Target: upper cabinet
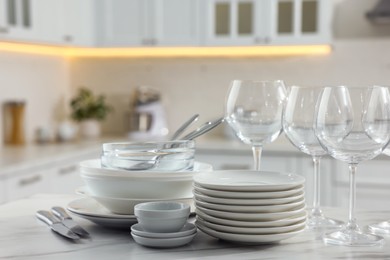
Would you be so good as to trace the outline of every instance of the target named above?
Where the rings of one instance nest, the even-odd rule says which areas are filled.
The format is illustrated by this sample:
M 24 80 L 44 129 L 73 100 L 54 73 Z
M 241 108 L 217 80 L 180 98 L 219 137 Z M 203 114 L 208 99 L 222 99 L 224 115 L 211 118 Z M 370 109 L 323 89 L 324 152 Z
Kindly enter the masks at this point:
M 330 18 L 329 7 L 330 1 L 326 0 L 264 0 L 260 1 L 256 0 L 211 0 L 203 2 L 207 20 L 205 45 L 256 45 L 279 44 L 305 44 L 326 43 L 330 41 Z
M 96 47 L 165 46 L 217 46 L 250 45 L 307 44 L 330 43 L 330 11 L 331 1 L 327 0 L 82 0 L 0 0 L 0 39 L 53 44 Z
M 103 23 L 99 32 L 99 44 L 105 46 L 165 46 L 180 45 L 184 46 L 193 45 L 199 45 L 199 4 L 198 0 L 133 0 L 117 0 L 113 1 L 109 0 L 102 0 L 98 6 L 98 15 Z

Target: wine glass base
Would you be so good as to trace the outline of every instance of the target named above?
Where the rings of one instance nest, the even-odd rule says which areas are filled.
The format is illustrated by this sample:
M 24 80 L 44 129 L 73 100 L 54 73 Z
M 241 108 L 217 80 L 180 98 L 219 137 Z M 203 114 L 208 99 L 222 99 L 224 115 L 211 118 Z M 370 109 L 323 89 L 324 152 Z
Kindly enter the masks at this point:
M 368 226 L 368 229 L 371 233 L 385 235 L 390 235 L 390 222 L 386 221 L 378 223 L 375 224 L 372 224 Z
M 343 228 L 342 230 L 330 233 L 324 235 L 323 240 L 326 244 L 338 245 L 349 246 L 357 246 L 355 247 L 364 246 L 378 246 L 383 245 L 384 241 L 382 237 L 376 235 L 364 233 L 358 230 L 354 230 Z
M 344 222 L 337 220 L 329 218 L 322 216 L 309 216 L 306 224 L 307 228 L 311 230 L 315 230 L 334 229 L 341 228 L 344 224 Z

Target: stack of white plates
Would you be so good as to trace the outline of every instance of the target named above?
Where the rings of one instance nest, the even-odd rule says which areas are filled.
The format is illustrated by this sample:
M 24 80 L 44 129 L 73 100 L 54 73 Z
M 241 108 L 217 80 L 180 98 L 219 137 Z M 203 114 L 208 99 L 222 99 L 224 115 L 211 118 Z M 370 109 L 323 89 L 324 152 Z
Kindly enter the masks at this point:
M 194 177 L 194 190 L 197 218 L 196 225 L 204 232 L 216 238 L 237 242 L 250 243 L 266 243 L 275 242 L 292 237 L 303 231 L 305 227 L 306 217 L 304 194 L 304 178 L 298 175 L 273 172 L 243 171 L 216 171 L 211 174 L 199 174 Z

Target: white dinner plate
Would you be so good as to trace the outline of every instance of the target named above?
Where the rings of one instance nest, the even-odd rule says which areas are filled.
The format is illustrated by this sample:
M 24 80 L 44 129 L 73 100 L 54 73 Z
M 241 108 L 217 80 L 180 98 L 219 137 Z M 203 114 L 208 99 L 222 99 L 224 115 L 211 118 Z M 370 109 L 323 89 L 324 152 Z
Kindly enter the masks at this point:
M 228 226 L 217 224 L 210 222 L 207 221 L 203 219 L 198 216 L 197 218 L 197 222 L 199 222 L 205 226 L 209 228 L 217 231 L 229 233 L 246 234 L 276 234 L 290 232 L 294 231 L 299 230 L 305 227 L 306 223 L 306 221 L 304 220 L 294 224 L 286 226 L 276 227 L 256 227 L 258 228 L 250 227 L 242 227 Z
M 291 210 L 282 212 L 266 213 L 241 213 L 222 211 L 204 208 L 197 205 L 196 208 L 200 211 L 204 212 L 204 213 L 218 218 L 222 218 L 226 219 L 244 221 L 269 221 L 281 219 L 288 218 L 302 212 L 303 211 L 305 211 L 305 205 L 303 204 L 298 208 Z
M 132 225 L 137 223 L 137 220 L 135 216 L 133 216 L 126 218 L 113 218 L 99 217 L 87 215 L 79 214 L 75 212 L 71 213 L 77 216 L 88 220 L 93 222 L 98 225 L 110 228 L 116 228 L 127 229 L 132 226 Z
M 214 197 L 202 194 L 198 192 L 194 191 L 194 193 L 195 199 L 211 203 L 230 205 L 251 205 L 255 206 L 268 205 L 276 205 L 289 203 L 298 201 L 304 199 L 304 191 L 302 191 L 295 196 L 291 196 L 282 198 L 278 198 L 256 199 L 234 199 L 224 198 Z
M 289 173 L 274 172 L 247 170 L 224 170 L 222 171 L 215 171 L 211 174 L 200 173 L 194 176 L 194 182 L 195 184 L 204 188 L 226 191 L 280 191 L 292 189 L 303 184 L 305 181 L 304 177 Z
M 227 226 L 244 227 L 254 228 L 271 227 L 279 227 L 291 225 L 298 223 L 306 219 L 307 214 L 306 211 L 304 211 L 290 217 L 285 218 L 276 220 L 266 221 L 247 221 L 231 220 L 222 218 L 214 217 L 203 212 L 197 209 L 196 212 L 197 216 L 201 217 L 201 218 L 210 222 Z
M 222 198 L 245 199 L 255 199 L 278 198 L 285 198 L 291 196 L 296 196 L 300 194 L 303 190 L 303 185 L 298 186 L 293 189 L 282 191 L 273 191 L 257 192 L 251 191 L 253 192 L 247 191 L 225 191 L 209 189 L 201 187 L 194 185 L 194 191 L 205 195 L 212 196 Z
M 133 214 L 118 214 L 111 212 L 107 206 L 104 206 L 95 199 L 91 197 L 85 197 L 80 199 L 75 200 L 69 203 L 68 206 L 69 211 L 83 215 L 87 215 L 96 217 L 115 218 L 128 218 L 129 216 L 133 217 Z M 129 208 L 134 206 L 139 203 L 153 201 L 161 201 L 152 199 L 148 200 L 142 200 L 134 199 L 136 200 L 126 199 L 120 199 L 116 200 L 114 199 L 110 199 L 106 201 L 110 203 L 114 203 L 120 204 L 116 206 L 124 207 L 127 204 Z M 174 201 L 185 203 L 190 205 L 190 212 L 193 214 L 195 210 L 194 200 L 191 198 L 186 199 L 169 200 Z M 110 208 L 116 205 L 112 204 Z M 129 212 L 133 212 L 133 210 L 129 210 Z
M 271 243 L 276 242 L 290 238 L 297 235 L 302 232 L 305 228 L 295 231 L 277 234 L 266 234 L 262 235 L 248 234 L 236 234 L 224 232 L 217 231 L 209 228 L 205 226 L 198 222 L 196 224 L 200 230 L 207 234 L 216 238 L 234 242 L 247 243 Z
M 179 231 L 178 232 L 166 233 L 158 233 L 145 231 L 141 225 L 140 224 L 136 224 L 132 226 L 131 227 L 131 232 L 136 235 L 144 237 L 155 238 L 175 238 L 188 236 L 193 234 L 196 233 L 197 229 L 195 225 L 191 223 L 186 223 L 183 228 Z
M 222 211 L 242 213 L 265 213 L 282 212 L 287 211 L 304 206 L 305 202 L 304 198 L 300 200 L 299 201 L 285 204 L 277 205 L 254 206 L 240 205 L 229 205 L 210 203 L 195 199 L 195 205 L 210 209 L 218 210 Z
M 149 247 L 162 248 L 168 248 L 177 247 L 185 245 L 189 243 L 193 240 L 197 233 L 192 234 L 188 236 L 173 238 L 152 238 L 135 235 L 136 234 L 132 233 L 131 234 L 136 243 L 140 244 L 141 245 Z

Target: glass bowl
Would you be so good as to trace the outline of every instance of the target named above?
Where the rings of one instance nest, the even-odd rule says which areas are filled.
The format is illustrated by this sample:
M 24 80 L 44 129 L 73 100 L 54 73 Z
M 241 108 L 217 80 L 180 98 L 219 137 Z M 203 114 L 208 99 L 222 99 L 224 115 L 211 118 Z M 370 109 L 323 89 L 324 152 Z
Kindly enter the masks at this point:
M 117 169 L 132 171 L 186 171 L 193 170 L 195 149 L 195 142 L 191 140 L 178 140 L 174 141 L 141 142 L 115 143 L 104 143 L 101 159 L 101 163 L 103 167 Z

